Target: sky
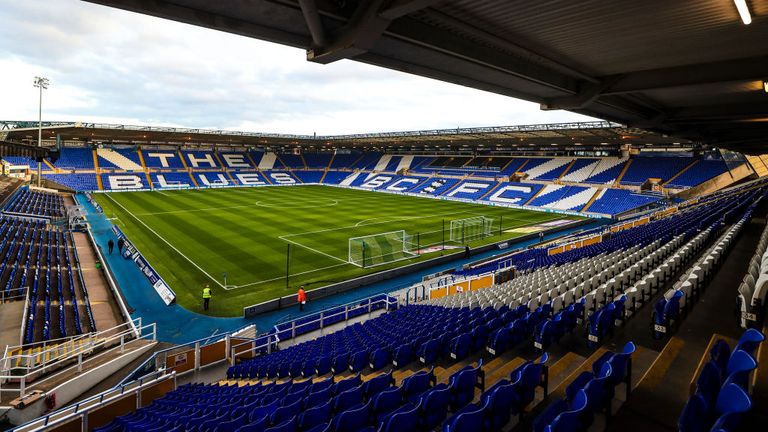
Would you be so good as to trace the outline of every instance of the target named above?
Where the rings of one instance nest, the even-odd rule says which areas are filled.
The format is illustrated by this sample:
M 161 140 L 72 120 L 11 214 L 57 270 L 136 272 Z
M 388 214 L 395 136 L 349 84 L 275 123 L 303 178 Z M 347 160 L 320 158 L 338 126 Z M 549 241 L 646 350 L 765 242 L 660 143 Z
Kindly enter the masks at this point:
M 511 125 L 593 120 L 567 111 L 540 111 L 537 104 L 348 60 L 323 65 L 307 62 L 303 50 L 74 0 L 0 0 L 3 22 L 0 31 L 0 120 L 37 120 L 38 90 L 31 85 L 35 75 L 50 78 L 50 87 L 43 94 L 43 120 L 56 120 L 205 128 L 263 132 L 328 135 L 356 133 L 466 127 Z

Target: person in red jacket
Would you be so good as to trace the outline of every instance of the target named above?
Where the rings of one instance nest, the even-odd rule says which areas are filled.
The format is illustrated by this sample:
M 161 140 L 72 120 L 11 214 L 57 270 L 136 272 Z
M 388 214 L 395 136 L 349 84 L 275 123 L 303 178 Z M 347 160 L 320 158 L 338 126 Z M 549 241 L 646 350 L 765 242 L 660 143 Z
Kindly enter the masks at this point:
M 297 298 L 297 300 L 300 306 L 300 311 L 304 311 L 304 306 L 306 303 L 306 298 L 307 300 L 306 294 L 304 288 L 304 286 L 301 286 L 298 291 Z

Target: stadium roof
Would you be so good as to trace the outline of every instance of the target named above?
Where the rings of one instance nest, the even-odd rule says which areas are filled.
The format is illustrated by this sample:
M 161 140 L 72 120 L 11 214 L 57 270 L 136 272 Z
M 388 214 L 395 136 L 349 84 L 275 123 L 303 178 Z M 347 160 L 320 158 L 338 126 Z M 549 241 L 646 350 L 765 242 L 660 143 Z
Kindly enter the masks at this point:
M 328 63 L 347 58 L 540 103 L 543 109 L 566 109 L 639 128 L 645 128 L 749 153 L 762 152 L 768 131 L 768 93 L 762 88 L 768 76 L 768 1 L 749 1 L 753 23 L 744 26 L 732 1 L 718 0 L 689 1 L 585 0 L 512 1 L 506 0 L 289 0 L 217 1 L 195 0 L 85 0 L 92 2 L 306 49 L 309 62 Z
M 50 141 L 55 139 L 93 143 L 130 144 L 199 144 L 225 146 L 281 146 L 388 147 L 392 146 L 418 150 L 438 148 L 470 151 L 485 144 L 511 147 L 546 146 L 546 150 L 556 150 L 576 146 L 608 147 L 614 149 L 627 143 L 636 147 L 651 146 L 673 147 L 677 145 L 690 146 L 688 141 L 670 138 L 654 133 L 603 121 L 566 123 L 410 131 L 324 136 L 277 134 L 206 129 L 123 125 L 76 122 L 43 122 L 43 139 Z M 22 121 L 0 121 L 0 132 L 9 140 L 18 142 L 37 141 L 37 123 Z

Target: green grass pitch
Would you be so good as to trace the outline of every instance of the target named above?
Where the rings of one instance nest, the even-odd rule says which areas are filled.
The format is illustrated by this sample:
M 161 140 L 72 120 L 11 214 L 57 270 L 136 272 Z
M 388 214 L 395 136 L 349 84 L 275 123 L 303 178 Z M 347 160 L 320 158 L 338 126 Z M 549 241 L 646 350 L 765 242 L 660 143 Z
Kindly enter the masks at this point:
M 122 229 L 176 293 L 178 303 L 193 311 L 202 312 L 201 288 L 207 282 L 213 288 L 214 300 L 209 314 L 220 316 L 240 316 L 243 307 L 293 293 L 300 284 L 312 289 L 374 272 L 396 267 L 451 252 L 434 251 L 396 262 L 365 269 L 349 263 L 349 238 L 402 230 L 422 247 L 442 244 L 444 220 L 446 246 L 458 246 L 448 241 L 450 220 L 481 216 L 493 218 L 494 236 L 468 242 L 472 247 L 522 235 L 523 234 L 499 232 L 565 217 L 557 214 L 332 187 L 308 186 L 113 193 L 94 195 L 107 216 Z M 290 244 L 289 285 L 285 286 L 287 244 Z M 225 271 L 228 275 L 225 290 L 223 276 Z M 497 225 L 502 221 L 502 231 Z

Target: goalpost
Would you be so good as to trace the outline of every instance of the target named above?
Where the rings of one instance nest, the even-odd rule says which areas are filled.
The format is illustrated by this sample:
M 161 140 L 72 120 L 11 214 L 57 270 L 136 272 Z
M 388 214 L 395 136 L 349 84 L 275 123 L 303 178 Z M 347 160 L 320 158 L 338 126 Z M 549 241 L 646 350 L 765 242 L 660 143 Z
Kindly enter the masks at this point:
M 357 237 L 349 238 L 348 243 L 349 253 L 348 258 L 348 262 L 359 267 L 373 267 L 410 258 L 417 256 L 415 250 L 417 246 L 413 242 L 412 236 L 408 234 L 404 230 L 390 232 Z
M 493 219 L 483 216 L 477 216 L 468 218 L 453 220 L 450 221 L 450 241 L 462 244 L 464 243 L 493 235 Z

